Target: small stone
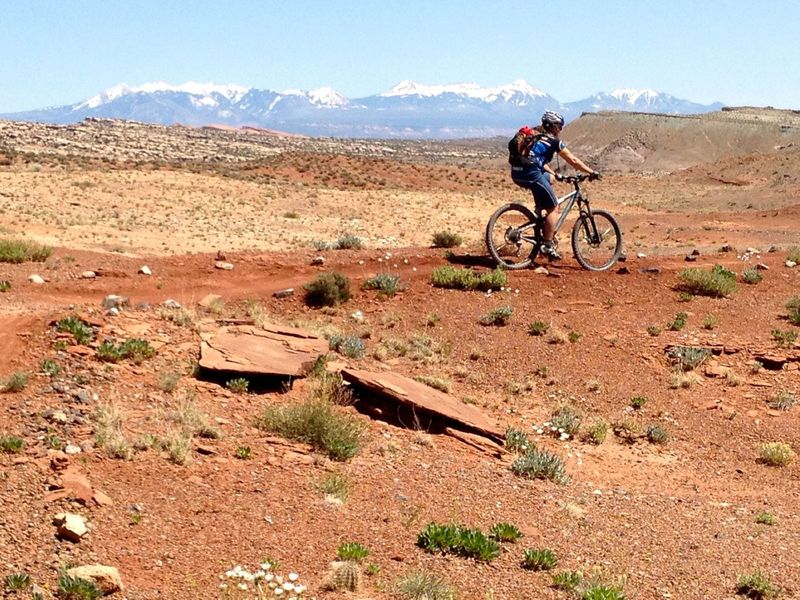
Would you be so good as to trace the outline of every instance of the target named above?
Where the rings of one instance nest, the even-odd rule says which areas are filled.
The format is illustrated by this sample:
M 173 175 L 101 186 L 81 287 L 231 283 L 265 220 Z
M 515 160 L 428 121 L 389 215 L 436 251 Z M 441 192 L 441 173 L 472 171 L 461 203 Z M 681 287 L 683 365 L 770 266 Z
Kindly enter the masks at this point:
M 285 288 L 287 289 L 280 290 L 273 293 L 273 297 L 278 298 L 284 298 L 292 296 L 294 293 L 294 289 L 292 288 Z
M 38 285 L 44 284 L 45 283 L 45 279 L 41 277 L 42 276 L 35 274 L 33 274 L 28 277 L 29 282 Z
M 216 305 L 219 305 L 222 301 L 222 297 L 217 294 L 207 294 L 204 298 L 200 300 L 198 304 L 204 308 L 210 308 Z
M 534 273 L 539 274 L 543 274 L 545 275 L 549 274 L 549 270 L 542 266 L 539 266 L 534 269 Z
M 215 268 L 222 270 L 233 270 L 234 266 L 234 265 L 228 262 L 220 261 L 219 260 L 214 263 Z
M 85 565 L 68 569 L 67 573 L 70 577 L 75 578 L 84 579 L 92 582 L 102 591 L 103 595 L 109 595 L 123 590 L 124 589 L 122 580 L 118 570 L 114 567 L 99 565 Z
M 93 271 L 88 270 L 81 273 L 81 278 L 86 279 L 93 279 L 97 277 L 97 274 Z
M 765 264 L 763 263 L 759 263 L 755 265 L 755 268 L 758 270 L 765 270 L 763 271 L 769 270 L 769 267 Z
M 72 444 L 67 444 L 64 448 L 64 452 L 69 455 L 74 455 L 79 454 L 82 452 L 82 448 L 79 446 Z
M 119 308 L 115 307 L 111 307 L 113 308 L 109 308 L 106 314 L 110 316 L 118 316 L 120 312 Z
M 642 269 L 642 273 L 651 274 L 657 274 L 661 273 L 661 268 L 656 266 L 649 266 Z
M 323 265 L 325 262 L 325 258 L 322 256 L 317 256 L 312 259 L 310 264 L 313 265 Z
M 692 254 L 685 256 L 684 260 L 687 262 L 695 262 L 697 259 L 697 255 Z
M 794 268 L 797 264 L 796 262 L 791 260 L 788 260 L 785 262 L 785 266 L 789 268 Z
M 364 320 L 364 315 L 362 311 L 361 310 L 357 310 L 351 314 L 351 318 L 358 322 L 363 322 Z
M 643 259 L 647 257 L 648 256 L 644 253 L 637 253 L 637 258 L 639 259 Z
M 117 308 L 121 308 L 126 307 L 130 305 L 129 299 L 127 297 L 111 294 L 113 295 L 109 295 L 102 301 L 101 306 L 106 309 Z
M 700 255 L 700 251 L 696 248 L 695 249 L 694 248 L 690 254 L 692 256 L 698 256 Z
M 71 513 L 58 513 L 53 520 L 53 524 L 58 527 L 57 533 L 57 537 L 76 543 L 84 536 L 89 532 L 84 519 L 79 515 Z
M 173 299 L 166 299 L 162 304 L 164 307 L 172 309 L 179 309 L 181 308 L 181 304 Z
M 726 253 L 733 252 L 733 247 L 729 244 L 725 244 L 718 250 L 722 253 Z
M 629 274 L 630 272 L 630 270 L 628 266 L 621 266 L 617 271 L 618 274 Z
M 151 270 L 148 266 L 144 265 L 139 268 L 138 273 L 144 275 L 149 276 L 153 275 Z

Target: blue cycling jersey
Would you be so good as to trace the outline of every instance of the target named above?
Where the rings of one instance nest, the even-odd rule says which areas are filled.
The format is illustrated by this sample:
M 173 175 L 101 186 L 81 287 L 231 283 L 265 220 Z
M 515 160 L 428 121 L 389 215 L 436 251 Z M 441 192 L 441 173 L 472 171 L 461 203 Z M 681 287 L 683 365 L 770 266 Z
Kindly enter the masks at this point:
M 539 138 L 531 149 L 529 157 L 536 165 L 542 171 L 545 164 L 549 163 L 552 159 L 555 153 L 559 152 L 566 148 L 566 144 L 558 138 L 548 135 L 544 135 Z

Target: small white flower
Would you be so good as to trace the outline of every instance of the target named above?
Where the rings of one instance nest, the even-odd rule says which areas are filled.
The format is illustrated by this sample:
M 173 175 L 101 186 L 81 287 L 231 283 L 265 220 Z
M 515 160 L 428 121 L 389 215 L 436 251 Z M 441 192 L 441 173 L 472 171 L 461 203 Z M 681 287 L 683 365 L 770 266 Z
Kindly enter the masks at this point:
M 292 591 L 294 590 L 294 586 L 291 582 L 287 581 L 282 584 L 282 588 L 287 591 Z
M 277 588 L 274 590 L 274 594 L 277 596 L 279 596 L 283 594 L 284 592 L 285 591 L 281 588 Z
M 247 584 L 242 582 L 243 583 L 239 583 L 237 587 L 241 590 L 247 590 L 248 588 Z
M 271 563 L 267 562 L 265 562 L 260 564 L 261 569 L 265 571 L 269 571 L 272 567 Z
M 301 594 L 305 592 L 307 588 L 303 585 L 295 585 L 294 591 L 299 594 Z
M 224 583 L 220 583 L 219 586 L 220 589 L 227 589 L 227 584 L 223 582 Z
M 269 582 L 273 581 L 274 577 L 275 577 L 274 574 L 270 573 L 267 573 L 264 578 L 265 578 L 265 580 Z
M 288 576 L 289 581 L 296 581 L 299 577 L 299 575 L 297 573 L 291 572 Z

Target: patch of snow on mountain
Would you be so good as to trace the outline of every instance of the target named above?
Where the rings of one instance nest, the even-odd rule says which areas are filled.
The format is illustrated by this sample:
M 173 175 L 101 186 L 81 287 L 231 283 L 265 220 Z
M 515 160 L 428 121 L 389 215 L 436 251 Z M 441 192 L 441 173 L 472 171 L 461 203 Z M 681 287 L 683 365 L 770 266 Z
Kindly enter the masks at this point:
M 309 91 L 307 95 L 312 104 L 325 107 L 341 107 L 348 104 L 348 99 L 337 91 L 330 87 L 323 87 Z
M 407 80 L 401 82 L 389 90 L 380 94 L 381 97 L 411 96 L 430 97 L 438 96 L 446 93 L 450 93 L 489 102 L 502 98 L 506 100 L 519 93 L 534 96 L 547 96 L 544 92 L 532 86 L 523 80 L 519 79 L 508 85 L 486 88 L 474 83 L 463 83 L 427 86 L 416 82 Z
M 619 88 L 609 93 L 610 96 L 618 100 L 632 105 L 637 103 L 641 98 L 643 103 L 648 104 L 652 104 L 661 95 L 656 91 L 651 89 L 647 89 Z
M 114 86 L 78 105 L 75 110 L 87 108 L 96 108 L 127 94 L 140 93 L 173 92 L 183 92 L 194 96 L 207 97 L 217 94 L 224 96 L 233 102 L 238 101 L 250 88 L 232 84 L 226 85 L 220 85 L 212 83 L 203 83 L 189 82 L 179 85 L 173 85 L 163 82 L 150 82 L 142 85 L 133 87 L 125 84 Z M 212 99 L 210 102 L 217 103 Z

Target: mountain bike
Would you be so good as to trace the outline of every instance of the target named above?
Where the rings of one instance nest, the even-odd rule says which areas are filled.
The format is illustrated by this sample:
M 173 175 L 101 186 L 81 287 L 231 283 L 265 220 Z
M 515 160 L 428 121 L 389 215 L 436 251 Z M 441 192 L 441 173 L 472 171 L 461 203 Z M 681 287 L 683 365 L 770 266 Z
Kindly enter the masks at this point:
M 555 226 L 555 234 L 559 231 L 572 208 L 577 205 L 578 215 L 571 232 L 571 244 L 574 256 L 582 267 L 591 271 L 602 271 L 610 269 L 622 256 L 622 234 L 618 222 L 610 213 L 604 210 L 592 210 L 588 196 L 582 192 L 580 183 L 590 177 L 583 173 L 571 176 L 559 176 L 559 180 L 572 183 L 574 190 L 558 199 L 558 204 L 562 209 Z M 485 240 L 489 253 L 499 266 L 506 269 L 524 269 L 531 265 L 539 253 L 543 239 L 544 216 L 538 211 L 533 211 L 521 203 L 510 203 L 500 207 L 491 216 L 486 227 Z M 554 242 L 557 246 L 557 240 L 554 235 Z

